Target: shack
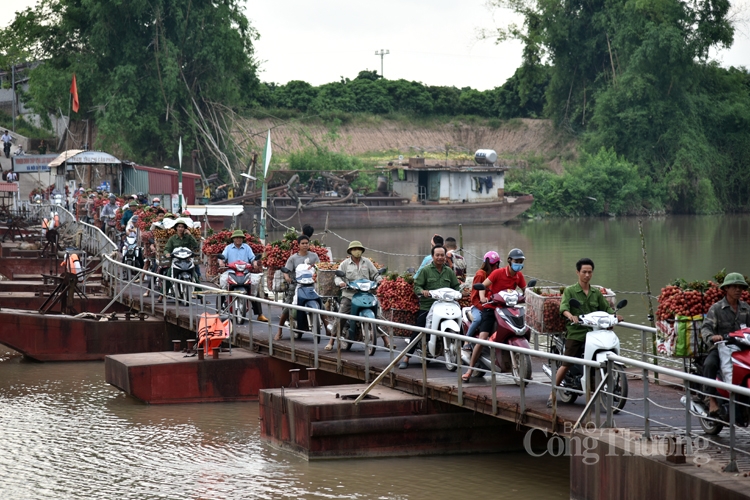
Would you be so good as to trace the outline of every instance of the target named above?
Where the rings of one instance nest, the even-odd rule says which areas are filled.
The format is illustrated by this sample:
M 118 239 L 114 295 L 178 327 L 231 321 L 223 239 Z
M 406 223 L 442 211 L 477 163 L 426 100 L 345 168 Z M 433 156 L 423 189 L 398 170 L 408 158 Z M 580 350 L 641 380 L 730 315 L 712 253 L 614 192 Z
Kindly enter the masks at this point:
M 159 197 L 164 208 L 171 211 L 178 206 L 178 172 L 174 170 L 144 166 L 125 162 L 122 167 L 123 186 L 122 190 L 123 194 L 136 194 L 140 192 L 147 194 L 150 198 Z M 196 182 L 200 180 L 200 175 L 183 171 L 183 196 L 187 205 L 195 204 L 196 194 Z

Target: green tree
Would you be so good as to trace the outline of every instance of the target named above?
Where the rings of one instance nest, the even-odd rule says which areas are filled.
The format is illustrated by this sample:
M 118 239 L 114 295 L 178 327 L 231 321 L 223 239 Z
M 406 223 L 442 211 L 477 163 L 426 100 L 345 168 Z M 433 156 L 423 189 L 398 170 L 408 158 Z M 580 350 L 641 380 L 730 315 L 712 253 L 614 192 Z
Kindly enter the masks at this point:
M 550 63 L 550 81 L 546 91 L 546 113 L 559 125 L 582 136 L 585 149 L 592 153 L 608 147 L 638 166 L 641 175 L 649 177 L 655 185 L 652 194 L 675 212 L 706 212 L 748 206 L 746 201 L 737 200 L 738 192 L 726 180 L 743 178 L 749 167 L 746 163 L 740 168 L 744 176 L 732 174 L 750 141 L 750 129 L 736 129 L 737 118 L 744 123 L 750 112 L 747 102 L 748 90 L 741 77 L 707 62 L 710 47 L 730 47 L 734 31 L 728 18 L 729 1 L 629 0 L 497 0 L 496 5 L 512 8 L 524 16 L 524 26 L 511 26 L 499 33 L 500 41 L 514 36 L 525 44 L 524 62 L 545 60 Z
M 127 2 L 116 0 L 41 0 L 36 6 L 22 10 L 1 34 L 6 53 L 23 52 L 42 63 L 31 74 L 28 105 L 43 116 L 68 109 L 71 75 L 76 73 L 81 107 L 73 119 L 94 118 L 99 130 L 99 147 L 117 147 L 127 155 L 152 161 L 175 159 L 177 138 L 182 135 L 187 150 L 195 147 L 219 157 L 227 154 L 226 111 L 250 105 L 258 88 L 252 42 L 258 37 L 236 0 L 217 0 L 213 2 L 193 2 L 189 0 L 134 0 Z

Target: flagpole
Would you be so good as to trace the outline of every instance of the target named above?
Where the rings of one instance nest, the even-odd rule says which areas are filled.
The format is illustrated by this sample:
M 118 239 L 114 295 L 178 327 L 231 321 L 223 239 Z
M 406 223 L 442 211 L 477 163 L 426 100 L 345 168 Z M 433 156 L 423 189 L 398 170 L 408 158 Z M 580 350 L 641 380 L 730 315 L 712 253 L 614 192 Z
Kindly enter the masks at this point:
M 267 199 L 267 190 L 268 186 L 267 179 L 268 178 L 267 174 L 270 163 L 272 153 L 271 146 L 270 130 L 269 128 L 266 146 L 264 153 L 264 175 L 262 189 L 261 214 L 259 235 L 262 244 L 265 245 L 266 241 L 266 221 Z
M 183 202 L 183 188 L 182 165 L 182 153 L 183 153 L 181 137 L 180 136 L 179 143 L 178 157 L 179 162 L 178 181 L 178 199 L 179 199 L 178 203 L 180 212 L 182 211 L 184 205 Z

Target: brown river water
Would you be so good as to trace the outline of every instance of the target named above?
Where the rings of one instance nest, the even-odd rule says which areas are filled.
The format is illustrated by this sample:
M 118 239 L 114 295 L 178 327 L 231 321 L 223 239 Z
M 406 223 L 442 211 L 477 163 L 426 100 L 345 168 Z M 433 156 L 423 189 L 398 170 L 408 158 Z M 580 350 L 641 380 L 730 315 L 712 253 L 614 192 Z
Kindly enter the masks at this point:
M 137 402 L 105 383 L 102 363 L 36 363 L 23 360 L 11 350 L 0 345 L 0 497 L 4 499 L 68 498 L 199 499 L 267 498 L 446 499 L 477 497 L 525 499 L 568 498 L 568 459 L 533 458 L 523 453 L 307 462 L 297 456 L 271 448 L 260 441 L 257 403 L 150 406 Z M 595 283 L 623 291 L 645 291 L 644 268 L 637 219 L 581 219 L 532 221 L 508 226 L 465 227 L 462 234 L 471 273 L 479 262 L 472 257 L 493 249 L 503 254 L 517 246 L 527 254 L 525 274 L 558 282 L 575 282 L 574 262 L 584 255 L 596 261 Z M 707 279 L 723 267 L 748 274 L 743 250 L 750 231 L 750 216 L 670 217 L 643 221 L 653 292 L 674 278 Z M 426 255 L 431 234 L 460 237 L 458 227 L 437 227 L 429 229 L 349 230 L 335 231 L 345 239 L 359 239 L 368 247 L 398 254 Z M 642 295 L 618 294 L 631 302 L 623 313 L 630 322 L 645 323 L 648 302 Z M 365 254 L 395 270 L 418 265 L 421 258 L 381 254 L 371 250 Z M 343 256 L 347 243 L 331 233 L 325 237 L 336 257 Z M 624 345 L 636 341 L 621 331 Z

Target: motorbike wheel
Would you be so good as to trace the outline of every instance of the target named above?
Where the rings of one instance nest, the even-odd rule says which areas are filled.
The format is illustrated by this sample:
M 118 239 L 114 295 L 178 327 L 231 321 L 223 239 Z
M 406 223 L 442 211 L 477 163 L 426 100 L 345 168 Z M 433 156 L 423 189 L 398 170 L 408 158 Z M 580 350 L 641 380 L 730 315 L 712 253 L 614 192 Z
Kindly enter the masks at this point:
M 450 340 L 448 348 L 445 354 L 446 364 L 445 364 L 447 371 L 453 372 L 457 370 L 458 366 L 458 358 L 460 354 L 460 341 L 454 340 Z
M 236 320 L 237 324 L 241 325 L 245 322 L 246 305 L 245 301 L 241 299 L 236 299 L 234 307 L 235 311 Z
M 557 389 L 557 399 L 561 402 L 567 404 L 571 404 L 575 402 L 579 395 L 576 393 L 567 391 L 562 389 Z M 562 366 L 562 363 L 556 360 L 554 364 L 553 377 L 553 381 L 558 369 Z M 553 346 L 550 352 L 556 354 L 560 354 L 557 347 Z
M 615 372 L 613 375 L 614 384 L 613 395 L 613 413 L 615 414 L 619 413 L 626 404 L 628 393 L 628 386 L 627 377 L 624 371 L 625 367 L 619 364 L 615 364 Z M 606 408 L 607 400 L 607 394 L 603 393 L 601 395 L 601 402 L 603 407 Z M 604 390 L 609 392 L 607 387 L 605 385 Z
M 520 386 L 523 382 L 524 387 L 527 385 L 532 376 L 532 368 L 530 355 L 523 355 L 514 352 L 511 353 L 512 361 L 512 373 L 514 377 L 515 384 Z M 525 365 L 523 373 L 520 372 L 521 366 L 521 357 L 524 357 L 523 361 Z M 522 382 L 521 378 L 525 379 Z
M 322 315 L 318 315 L 318 331 L 313 332 L 314 324 L 314 313 L 307 313 L 308 327 L 318 343 L 320 343 L 322 336 L 320 329 L 323 324 Z M 312 301 L 306 305 L 314 309 L 320 309 L 320 304 L 316 301 Z
M 699 420 L 701 427 L 705 434 L 714 436 L 719 434 L 723 430 L 724 424 L 712 420 L 701 418 Z
M 376 343 L 377 339 L 374 325 L 370 323 L 364 323 L 360 325 L 361 331 L 361 339 L 364 341 L 369 345 L 369 349 L 367 349 L 367 354 L 371 356 L 375 355 L 376 349 Z

